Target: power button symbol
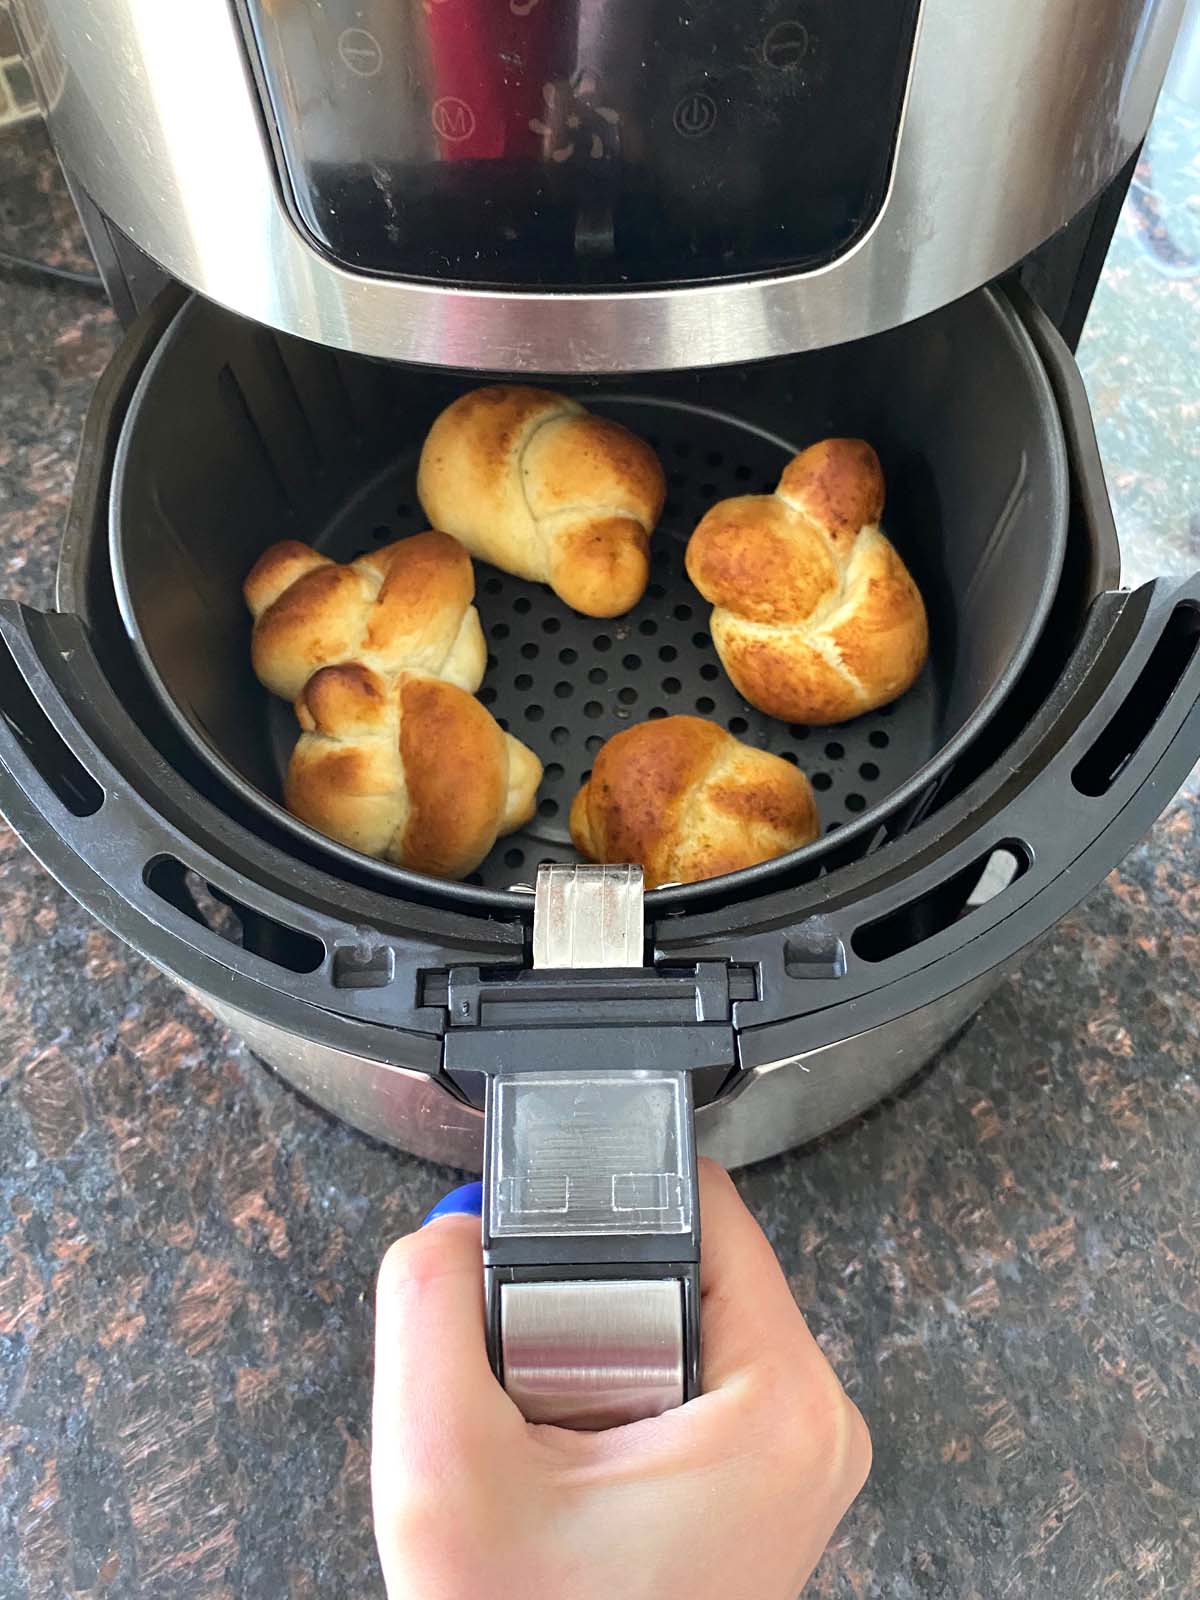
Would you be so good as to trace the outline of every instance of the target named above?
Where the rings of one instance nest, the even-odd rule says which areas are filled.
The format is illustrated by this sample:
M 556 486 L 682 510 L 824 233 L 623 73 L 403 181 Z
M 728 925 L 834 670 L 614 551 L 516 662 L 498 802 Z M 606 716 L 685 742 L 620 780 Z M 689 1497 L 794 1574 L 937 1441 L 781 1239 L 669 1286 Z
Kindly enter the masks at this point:
M 717 122 L 717 105 L 711 97 L 702 91 L 693 91 L 682 96 L 675 106 L 672 120 L 676 131 L 684 138 L 693 139 L 701 138 L 709 133 Z

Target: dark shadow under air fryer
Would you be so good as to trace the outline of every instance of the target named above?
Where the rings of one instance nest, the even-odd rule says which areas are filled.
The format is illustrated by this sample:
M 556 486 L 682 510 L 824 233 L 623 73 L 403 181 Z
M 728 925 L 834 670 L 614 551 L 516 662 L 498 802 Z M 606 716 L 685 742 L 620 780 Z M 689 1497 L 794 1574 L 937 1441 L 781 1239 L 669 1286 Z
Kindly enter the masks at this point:
M 1045 372 L 1022 325 L 1002 296 L 982 291 L 918 323 L 851 345 L 759 366 L 563 387 L 643 434 L 659 451 L 670 482 L 647 595 L 629 616 L 604 622 L 575 616 L 549 592 L 477 563 L 477 597 L 490 655 L 481 698 L 547 765 L 536 819 L 524 833 L 500 841 L 473 881 L 495 890 L 531 881 L 538 861 L 575 859 L 565 825 L 570 800 L 604 738 L 643 719 L 684 712 L 711 717 L 745 740 L 797 762 L 814 782 L 826 835 L 786 859 L 790 867 L 889 836 L 916 816 L 955 757 L 983 728 L 1030 658 L 1062 573 L 1068 522 L 1067 466 L 1061 424 Z M 416 463 L 426 430 L 441 407 L 476 380 L 343 356 L 248 324 L 200 300 L 181 311 L 144 372 L 122 430 L 113 489 L 110 537 L 113 576 L 126 627 L 150 680 L 185 739 L 251 804 L 325 852 L 404 888 L 413 875 L 344 850 L 288 818 L 277 799 L 296 728 L 291 708 L 267 695 L 252 675 L 241 581 L 259 553 L 279 537 L 303 538 L 339 560 L 426 526 L 415 496 Z M 886 527 L 920 582 L 931 615 L 932 660 L 915 688 L 895 706 L 834 729 L 792 728 L 748 708 L 724 677 L 707 632 L 708 608 L 686 579 L 682 556 L 689 531 L 717 498 L 772 489 L 791 452 L 830 434 L 861 434 L 878 448 L 888 480 Z

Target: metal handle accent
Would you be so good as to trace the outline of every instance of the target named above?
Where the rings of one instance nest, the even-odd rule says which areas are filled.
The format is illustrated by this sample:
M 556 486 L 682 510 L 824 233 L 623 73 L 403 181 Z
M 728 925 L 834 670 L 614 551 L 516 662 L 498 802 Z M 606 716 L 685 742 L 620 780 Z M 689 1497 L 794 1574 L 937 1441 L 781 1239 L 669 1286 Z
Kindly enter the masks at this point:
M 492 1364 L 528 1420 L 596 1430 L 659 1415 L 695 1393 L 698 1368 L 698 1270 L 699 1230 L 691 1084 L 687 1072 L 636 1070 L 617 1059 L 582 1069 L 569 1061 L 539 1070 L 508 1062 L 489 1075 L 486 1108 L 484 1210 L 485 1282 Z M 535 894 L 533 963 L 539 968 L 569 970 L 641 966 L 644 943 L 642 874 L 640 868 L 555 866 L 540 868 Z
M 528 1420 L 582 1429 L 600 1429 L 640 1420 L 682 1404 L 686 1393 L 682 1283 L 678 1279 L 636 1280 L 513 1283 L 502 1286 L 500 1297 L 500 1333 L 505 1387 Z

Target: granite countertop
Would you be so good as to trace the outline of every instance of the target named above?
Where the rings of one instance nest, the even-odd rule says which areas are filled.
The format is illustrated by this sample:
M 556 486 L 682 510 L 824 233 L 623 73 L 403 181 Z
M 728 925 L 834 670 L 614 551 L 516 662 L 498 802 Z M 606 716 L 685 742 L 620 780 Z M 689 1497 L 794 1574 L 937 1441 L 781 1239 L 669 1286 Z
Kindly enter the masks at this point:
M 1200 1014 L 1200 808 L 1194 781 L 1138 850 L 1004 985 L 964 1036 L 903 1095 L 817 1145 L 741 1174 L 740 1187 L 782 1256 L 799 1303 L 871 1424 L 877 1451 L 873 1477 L 812 1582 L 816 1596 L 1099 1599 L 1200 1593 L 1200 1103 L 1195 1071 Z M 373 1143 L 309 1106 L 171 985 L 86 917 L 5 831 L 0 838 L 0 1600 L 100 1597 L 273 1599 L 380 1594 L 368 1498 L 370 1286 L 380 1252 L 452 1182 L 452 1175 Z M 1083 352 L 1132 577 L 1200 563 L 1198 278 L 1161 273 L 1153 205 L 1121 226 Z M 7 275 L 0 283 L 0 562 L 3 594 L 45 603 L 85 405 L 120 332 L 99 298 Z M 0 138 L 0 247 L 86 267 L 68 203 L 36 125 Z M 1187 117 L 1151 145 L 1159 167 L 1142 189 L 1196 165 Z

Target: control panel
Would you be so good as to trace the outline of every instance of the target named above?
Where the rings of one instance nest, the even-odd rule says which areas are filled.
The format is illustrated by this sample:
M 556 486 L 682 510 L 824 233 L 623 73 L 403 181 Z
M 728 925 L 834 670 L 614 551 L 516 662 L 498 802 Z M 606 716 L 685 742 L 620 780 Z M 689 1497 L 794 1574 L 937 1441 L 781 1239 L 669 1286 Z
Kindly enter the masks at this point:
M 335 259 L 370 273 L 512 287 L 681 283 L 813 267 L 852 247 L 877 215 L 885 194 L 910 64 L 919 0 L 243 0 L 285 183 L 300 222 Z

